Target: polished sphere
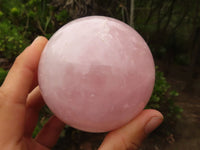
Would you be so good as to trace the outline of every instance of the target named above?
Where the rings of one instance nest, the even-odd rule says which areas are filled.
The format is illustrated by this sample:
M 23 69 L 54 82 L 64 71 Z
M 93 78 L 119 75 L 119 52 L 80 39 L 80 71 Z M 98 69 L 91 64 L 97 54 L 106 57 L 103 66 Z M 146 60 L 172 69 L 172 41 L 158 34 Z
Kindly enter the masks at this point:
M 68 125 L 81 130 L 91 132 L 104 132 L 116 129 L 126 124 L 142 111 L 150 98 L 154 86 L 155 74 L 154 62 L 150 51 L 147 45 L 143 39 L 133 28 L 122 22 L 112 18 L 100 16 L 92 16 L 78 19 L 67 24 L 57 31 L 51 38 L 47 44 L 41 56 L 38 73 L 39 84 L 43 98 L 47 105 L 54 114 Z

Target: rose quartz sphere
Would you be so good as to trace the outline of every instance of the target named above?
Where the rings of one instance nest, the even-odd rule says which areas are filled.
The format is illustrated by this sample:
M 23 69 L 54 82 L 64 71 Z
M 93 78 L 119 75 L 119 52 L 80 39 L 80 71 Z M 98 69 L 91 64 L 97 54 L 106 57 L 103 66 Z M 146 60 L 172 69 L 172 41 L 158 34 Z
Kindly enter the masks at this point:
M 150 51 L 147 45 L 143 39 L 133 28 L 122 22 L 112 18 L 100 16 L 92 16 L 78 19 L 67 24 L 57 31 L 51 38 L 47 44 L 41 56 L 38 74 L 39 84 L 43 98 L 50 110 L 60 119 L 68 125 L 81 130 L 91 132 L 104 132 L 116 129 L 126 124 L 142 111 L 147 103 L 151 95 L 154 86 L 155 74 L 154 62 Z

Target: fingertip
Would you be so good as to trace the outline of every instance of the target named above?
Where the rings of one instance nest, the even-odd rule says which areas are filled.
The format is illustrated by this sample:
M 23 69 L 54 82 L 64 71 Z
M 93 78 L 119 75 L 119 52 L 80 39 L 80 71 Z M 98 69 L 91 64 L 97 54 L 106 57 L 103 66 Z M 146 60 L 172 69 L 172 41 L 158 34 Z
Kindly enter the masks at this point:
M 155 117 L 150 118 L 150 119 L 146 124 L 144 128 L 144 133 L 147 135 L 151 133 L 153 131 L 163 122 L 163 118 L 159 116 L 160 117 L 153 116 Z
M 146 115 L 151 118 L 152 117 L 159 117 L 163 119 L 164 119 L 164 117 L 161 112 L 157 111 L 159 110 L 151 109 L 146 109 L 141 113 L 145 113 L 143 114 Z
M 38 45 L 36 44 L 43 42 L 45 43 L 49 40 L 45 37 L 43 36 L 39 36 L 35 38 L 31 45 L 31 46 Z
M 144 126 L 144 132 L 146 136 L 152 132 L 163 122 L 164 118 L 164 117 L 161 112 L 158 111 L 153 109 L 147 109 L 142 112 L 145 113 L 144 116 L 144 120 L 145 118 L 146 122 Z

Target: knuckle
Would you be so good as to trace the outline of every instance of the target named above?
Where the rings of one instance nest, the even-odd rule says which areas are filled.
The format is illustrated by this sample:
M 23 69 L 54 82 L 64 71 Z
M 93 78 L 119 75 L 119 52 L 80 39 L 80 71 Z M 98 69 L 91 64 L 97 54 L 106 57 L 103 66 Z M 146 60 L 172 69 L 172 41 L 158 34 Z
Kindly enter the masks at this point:
M 139 145 L 134 142 L 134 141 L 127 139 L 122 135 L 120 136 L 120 140 L 124 148 L 124 150 L 138 150 L 139 149 Z
M 18 66 L 21 62 L 21 56 L 20 55 L 16 57 L 14 63 L 15 66 Z
M 0 87 L 0 108 L 1 108 L 6 100 L 5 100 L 7 96 L 5 95 L 7 95 L 2 89 L 2 87 Z
M 130 146 L 126 149 L 129 150 L 138 150 L 139 149 L 139 145 L 134 142 L 130 142 Z

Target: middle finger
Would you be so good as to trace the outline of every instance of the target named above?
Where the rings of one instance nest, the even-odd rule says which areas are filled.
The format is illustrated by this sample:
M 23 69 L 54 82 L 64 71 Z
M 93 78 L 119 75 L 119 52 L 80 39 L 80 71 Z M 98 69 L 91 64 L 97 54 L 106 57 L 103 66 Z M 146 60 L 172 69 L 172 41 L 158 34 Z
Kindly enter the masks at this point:
M 39 113 L 41 109 L 45 104 L 45 102 L 44 102 L 41 94 L 40 91 L 39 87 L 36 87 L 28 96 L 26 105 L 26 109 L 25 124 L 25 136 L 30 137 L 32 136 L 32 132 L 33 132 L 36 125 L 38 121 Z

